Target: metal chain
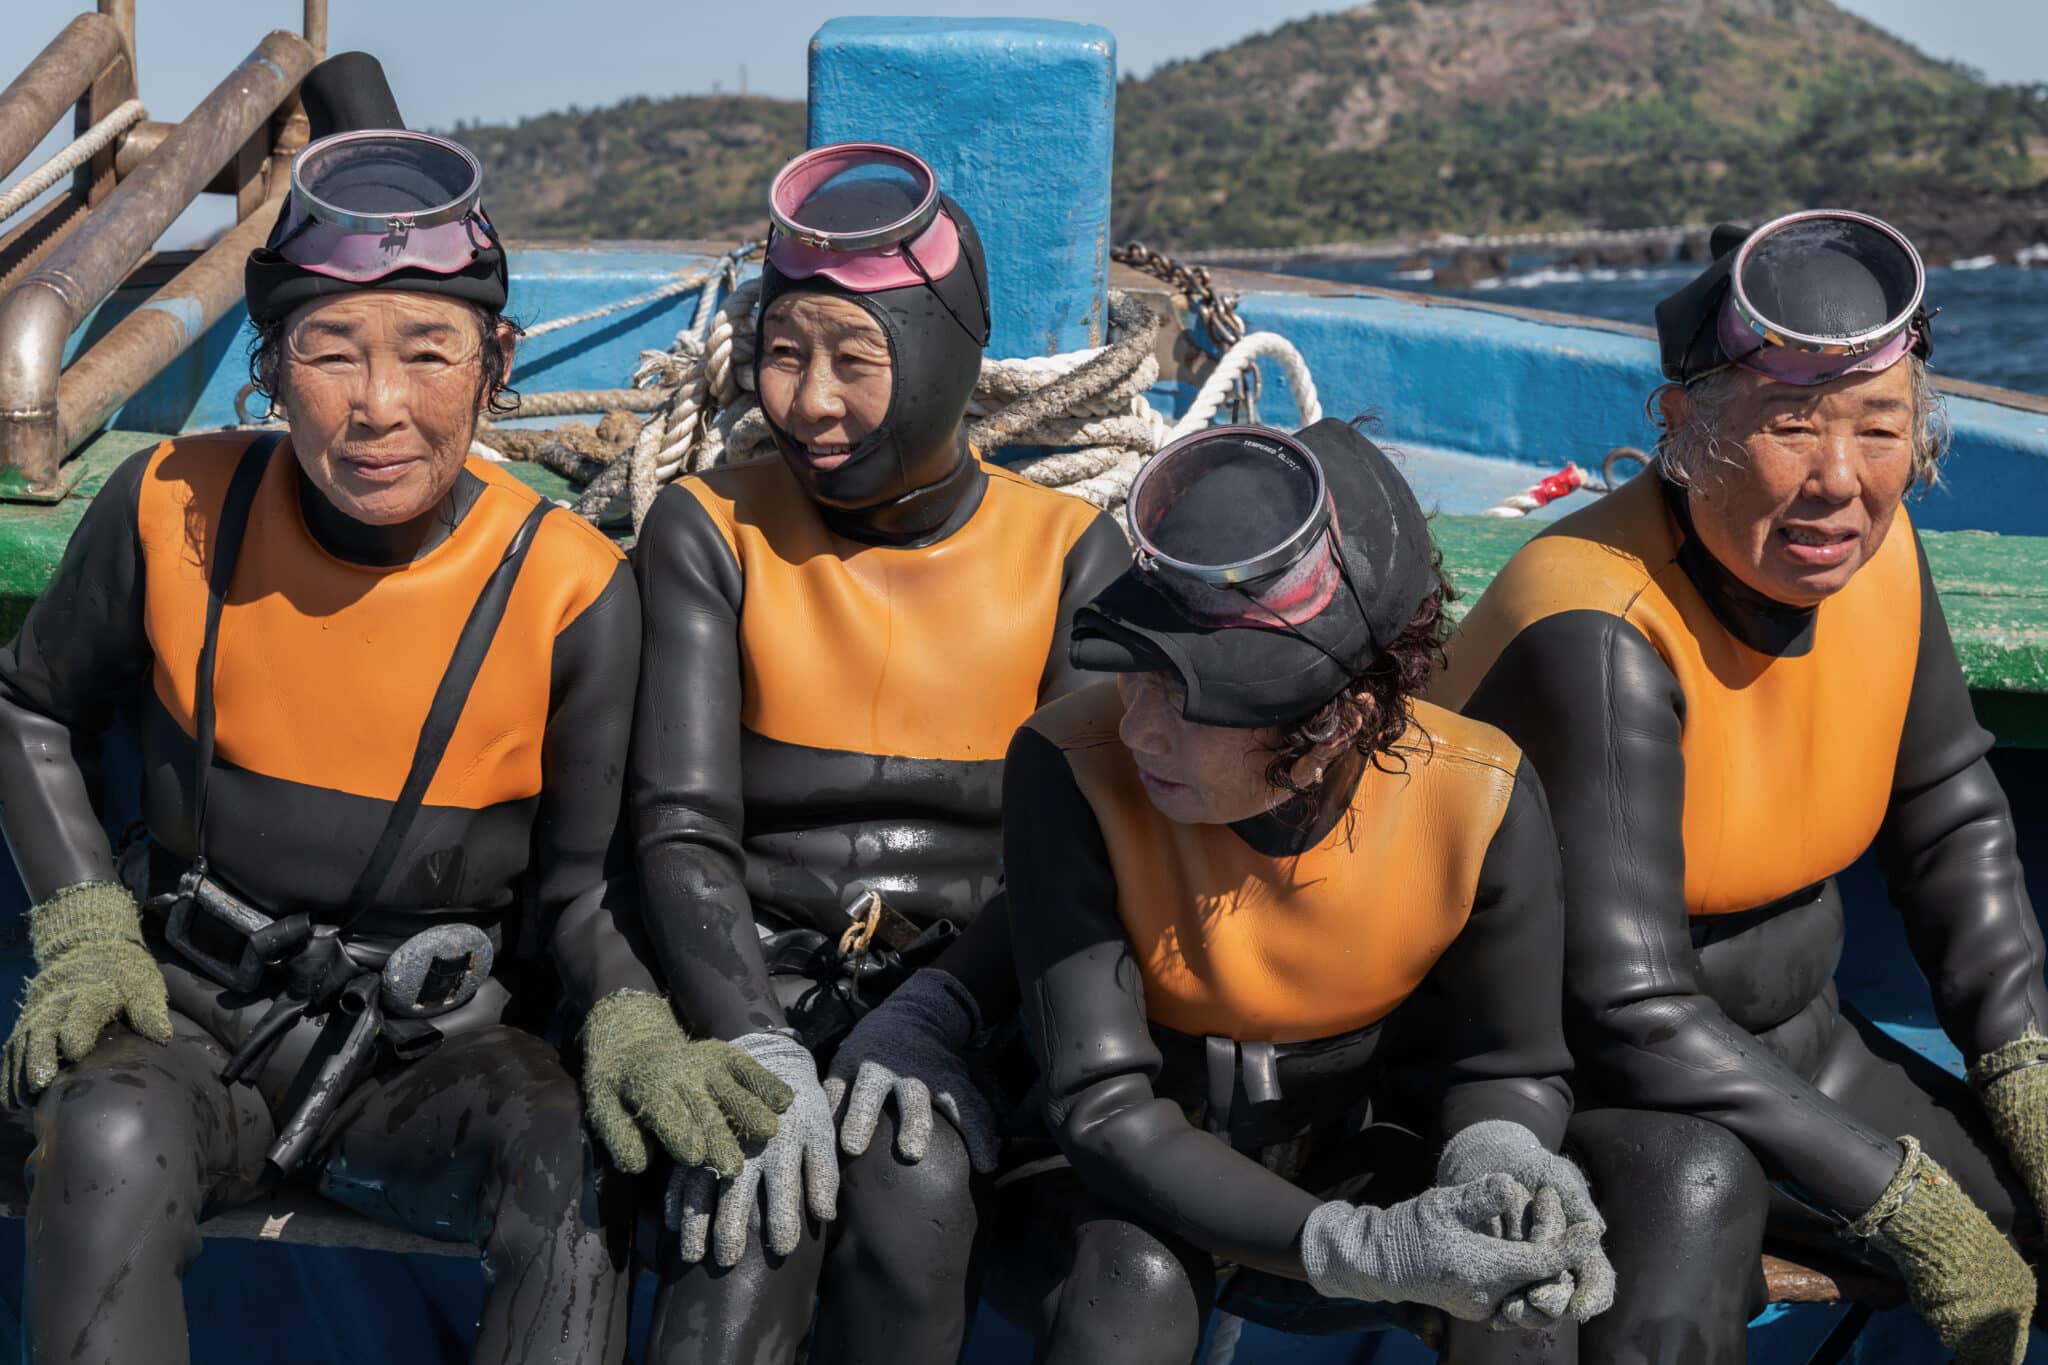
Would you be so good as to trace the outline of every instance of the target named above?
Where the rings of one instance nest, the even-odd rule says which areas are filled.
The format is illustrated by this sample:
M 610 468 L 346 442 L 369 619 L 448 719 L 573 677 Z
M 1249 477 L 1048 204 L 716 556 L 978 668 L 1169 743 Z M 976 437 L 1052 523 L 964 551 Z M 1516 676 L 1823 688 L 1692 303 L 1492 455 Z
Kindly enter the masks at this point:
M 1247 333 L 1237 310 L 1240 295 L 1218 291 L 1205 266 L 1185 264 L 1134 239 L 1112 249 L 1110 259 L 1159 279 L 1184 296 L 1217 354 L 1226 351 Z M 1233 385 L 1225 402 L 1234 422 L 1256 423 L 1262 380 L 1256 367 L 1248 368 L 1242 381 Z

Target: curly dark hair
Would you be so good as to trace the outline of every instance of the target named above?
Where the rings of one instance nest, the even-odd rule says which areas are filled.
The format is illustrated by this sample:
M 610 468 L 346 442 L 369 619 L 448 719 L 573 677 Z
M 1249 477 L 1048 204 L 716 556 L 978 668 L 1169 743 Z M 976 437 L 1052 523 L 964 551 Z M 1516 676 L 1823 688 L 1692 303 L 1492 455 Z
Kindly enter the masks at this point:
M 1311 716 L 1283 729 L 1265 774 L 1269 784 L 1299 797 L 1313 790 L 1294 781 L 1293 770 L 1303 757 L 1341 731 L 1355 717 L 1359 726 L 1349 748 L 1386 770 L 1406 769 L 1403 760 L 1389 757 L 1393 747 L 1413 724 L 1412 701 L 1444 663 L 1444 644 L 1450 630 L 1446 608 L 1458 595 L 1442 571 L 1442 554 L 1438 550 L 1431 563 L 1437 586 L 1426 596 L 1406 626 L 1371 665 Z
M 506 382 L 506 350 L 500 336 L 500 324 L 510 323 L 515 337 L 523 332 L 516 319 L 469 303 L 468 308 L 478 327 L 480 364 L 478 397 L 484 401 L 484 411 L 493 416 L 506 416 L 518 409 L 519 391 Z M 249 370 L 252 385 L 275 407 L 280 405 L 285 332 L 290 318 L 253 323 L 256 334 L 249 347 Z

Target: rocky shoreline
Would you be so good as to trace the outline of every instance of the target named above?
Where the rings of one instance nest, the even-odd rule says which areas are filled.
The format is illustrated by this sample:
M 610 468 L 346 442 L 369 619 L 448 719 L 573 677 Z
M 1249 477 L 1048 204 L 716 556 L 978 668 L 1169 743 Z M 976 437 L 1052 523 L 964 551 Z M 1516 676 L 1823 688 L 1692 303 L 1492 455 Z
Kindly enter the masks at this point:
M 1864 207 L 1900 227 L 1917 244 L 1929 266 L 1971 265 L 2048 266 L 2048 182 L 2025 189 L 1953 199 L 1924 194 L 1899 195 Z M 1455 245 L 1418 250 L 1399 259 L 1394 266 L 1401 277 L 1457 291 L 1509 274 L 1515 258 L 1544 254 L 1559 269 L 1639 269 L 1708 259 L 1708 233 L 1702 229 L 1671 244 L 1664 241 L 1598 244 L 1551 252 L 1517 252 Z M 1285 269 L 1288 265 L 1348 258 L 1362 253 L 1355 244 L 1320 244 L 1294 250 L 1246 252 L 1243 262 L 1264 270 Z M 1233 254 L 1226 249 L 1201 252 L 1203 260 L 1229 264 Z

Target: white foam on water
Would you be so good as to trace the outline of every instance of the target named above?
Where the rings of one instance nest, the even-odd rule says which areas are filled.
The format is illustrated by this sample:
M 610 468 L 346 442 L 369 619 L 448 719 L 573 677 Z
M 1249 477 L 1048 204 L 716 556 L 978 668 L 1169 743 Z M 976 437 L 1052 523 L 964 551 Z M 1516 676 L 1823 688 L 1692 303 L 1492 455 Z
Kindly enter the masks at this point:
M 2024 269 L 2037 263 L 2048 264 L 2048 242 L 2032 244 L 2016 253 L 2016 264 Z
M 1997 264 L 1997 257 L 1993 254 L 1955 260 L 1950 264 L 1950 269 L 1960 272 L 1973 271 L 1990 268 Z

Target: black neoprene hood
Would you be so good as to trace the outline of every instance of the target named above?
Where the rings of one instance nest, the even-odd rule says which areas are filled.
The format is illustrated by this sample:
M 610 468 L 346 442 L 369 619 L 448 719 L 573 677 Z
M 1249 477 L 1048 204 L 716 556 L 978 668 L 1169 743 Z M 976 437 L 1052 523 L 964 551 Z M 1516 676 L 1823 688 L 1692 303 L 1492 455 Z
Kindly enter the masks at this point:
M 934 281 L 869 292 L 856 291 L 822 275 L 792 280 L 770 262 L 764 263 L 756 339 L 756 356 L 762 354 L 760 330 L 773 303 L 789 293 L 808 292 L 846 298 L 866 310 L 886 337 L 892 363 L 892 394 L 885 418 L 835 470 L 814 471 L 786 430 L 769 423 L 778 447 L 809 494 L 823 504 L 851 509 L 869 507 L 895 499 L 946 476 L 963 456 L 963 420 L 981 369 L 983 341 L 967 329 L 982 326 L 987 315 L 987 278 L 984 251 L 972 221 L 951 197 L 941 196 L 941 211 L 952 218 L 960 241 L 960 257 L 952 270 Z

